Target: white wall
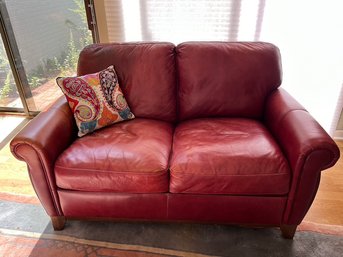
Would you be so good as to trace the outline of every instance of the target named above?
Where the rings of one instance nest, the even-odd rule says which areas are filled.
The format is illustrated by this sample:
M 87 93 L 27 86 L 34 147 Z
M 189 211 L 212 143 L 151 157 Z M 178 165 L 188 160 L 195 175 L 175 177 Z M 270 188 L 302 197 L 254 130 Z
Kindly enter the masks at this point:
M 267 0 L 264 15 L 263 25 L 260 40 L 274 43 L 280 48 L 282 56 L 283 68 L 283 87 L 299 100 L 304 106 L 319 122 L 331 135 L 337 124 L 331 124 L 338 119 L 334 119 L 335 113 L 338 115 L 336 108 L 343 80 L 343 0 L 337 0 Z

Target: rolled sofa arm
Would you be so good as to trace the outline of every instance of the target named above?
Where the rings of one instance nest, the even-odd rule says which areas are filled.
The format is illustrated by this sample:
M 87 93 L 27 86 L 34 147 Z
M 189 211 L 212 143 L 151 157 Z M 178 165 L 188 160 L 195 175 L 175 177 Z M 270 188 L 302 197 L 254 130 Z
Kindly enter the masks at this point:
M 283 224 L 297 225 L 301 222 L 312 203 L 318 189 L 320 178 L 320 171 L 328 168 L 334 165 L 339 158 L 340 152 L 336 144 L 318 123 L 296 100 L 283 89 L 278 89 L 272 94 L 268 98 L 265 111 L 265 123 L 279 144 L 285 155 L 288 160 L 292 173 L 292 177 L 286 209 L 283 219 Z
M 55 176 L 53 175 L 54 164 L 57 158 L 63 150 L 67 148 L 75 138 L 77 130 L 73 116 L 67 102 L 64 97 L 60 97 L 47 111 L 42 112 L 38 115 L 21 131 L 13 138 L 10 144 L 11 151 L 16 158 L 27 163 L 30 178 L 37 195 L 49 216 L 61 216 L 62 214 L 56 190 Z

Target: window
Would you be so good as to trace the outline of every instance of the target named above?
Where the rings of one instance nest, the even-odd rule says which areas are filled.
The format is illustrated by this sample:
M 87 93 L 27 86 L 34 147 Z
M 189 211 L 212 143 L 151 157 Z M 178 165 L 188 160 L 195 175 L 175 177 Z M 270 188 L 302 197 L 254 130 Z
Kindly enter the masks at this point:
M 55 82 L 56 76 L 65 76 L 75 74 L 78 57 L 80 50 L 86 45 L 92 43 L 92 35 L 88 29 L 85 8 L 83 0 L 61 0 L 57 1 L 51 0 L 4 0 L 1 5 L 1 18 L 3 31 L 2 37 L 10 50 L 6 51 L 0 46 L 0 91 L 1 107 L 24 107 L 28 113 L 32 113 L 43 110 L 62 94 Z M 7 60 L 12 60 L 12 70 L 14 73 L 14 80 L 11 76 L 11 71 Z M 18 97 L 21 91 L 21 99 Z
M 104 8 L 105 17 L 97 17 L 98 20 L 104 18 L 106 19 L 105 25 L 107 29 L 102 33 L 107 35 L 102 41 L 106 42 L 125 41 L 167 41 L 175 43 L 186 41 L 202 40 L 211 41 L 217 40 L 222 41 L 251 40 L 256 40 L 259 36 L 259 31 L 261 27 L 265 0 L 174 0 L 170 1 L 158 0 L 132 0 L 128 1 L 118 0 L 105 0 L 103 5 L 96 5 L 97 10 Z

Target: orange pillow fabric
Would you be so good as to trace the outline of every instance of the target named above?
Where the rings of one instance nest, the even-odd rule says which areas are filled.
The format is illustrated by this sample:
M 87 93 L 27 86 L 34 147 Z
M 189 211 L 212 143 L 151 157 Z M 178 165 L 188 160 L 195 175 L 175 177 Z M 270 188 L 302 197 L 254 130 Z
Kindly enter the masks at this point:
M 56 80 L 58 85 L 63 92 L 73 113 L 79 130 L 78 135 L 80 137 L 106 126 L 125 120 L 133 119 L 135 117 L 130 109 L 119 85 L 117 76 L 113 66 L 111 66 L 99 72 L 77 77 L 58 77 Z

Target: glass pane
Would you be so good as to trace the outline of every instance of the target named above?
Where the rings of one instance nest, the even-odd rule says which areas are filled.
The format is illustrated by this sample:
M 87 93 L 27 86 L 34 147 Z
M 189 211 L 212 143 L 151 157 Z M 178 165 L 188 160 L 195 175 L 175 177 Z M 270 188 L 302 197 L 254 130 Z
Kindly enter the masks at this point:
M 6 53 L 2 39 L 0 38 L 0 107 L 8 107 L 23 108 L 16 86 L 10 66 Z
M 70 76 L 75 74 L 78 56 L 81 49 L 86 45 L 92 43 L 92 38 L 91 33 L 88 29 L 86 16 L 83 0 L 19 0 L 7 0 L 5 1 L 8 14 L 25 71 L 35 104 L 36 110 L 29 111 L 38 111 L 43 110 L 62 94 L 55 81 L 56 77 L 61 76 Z

